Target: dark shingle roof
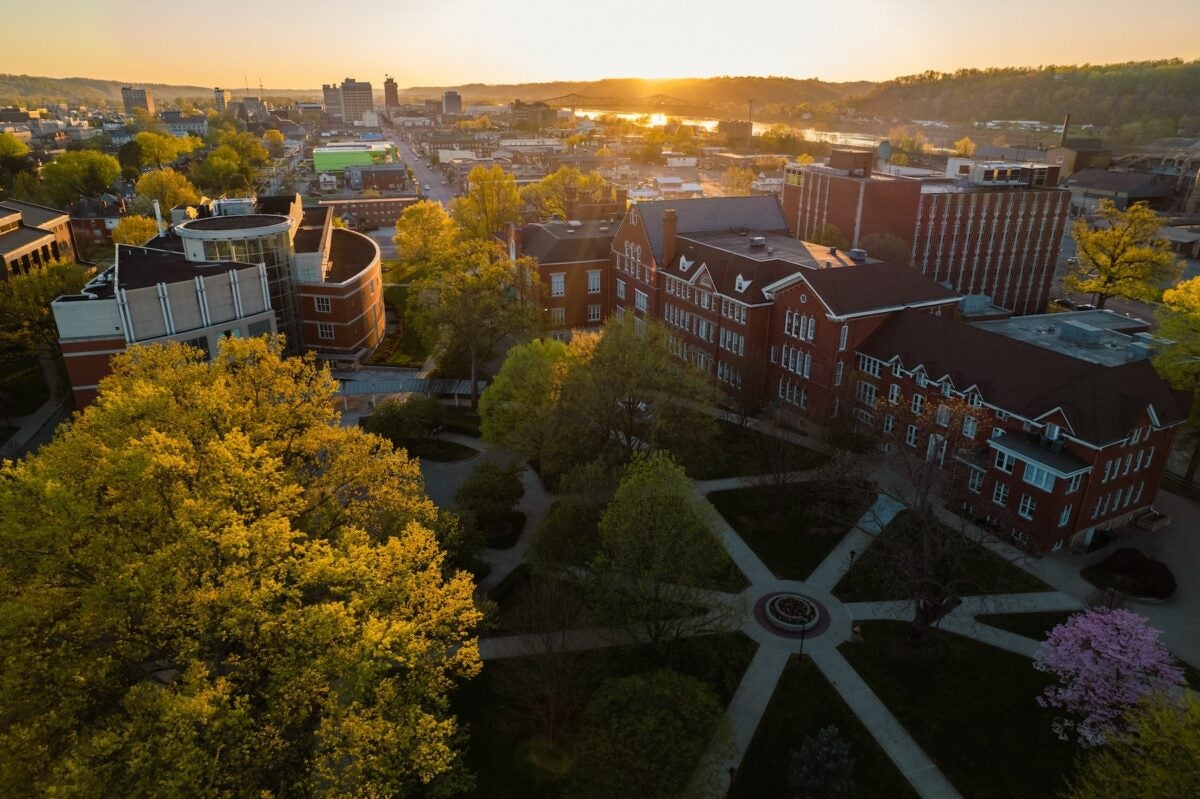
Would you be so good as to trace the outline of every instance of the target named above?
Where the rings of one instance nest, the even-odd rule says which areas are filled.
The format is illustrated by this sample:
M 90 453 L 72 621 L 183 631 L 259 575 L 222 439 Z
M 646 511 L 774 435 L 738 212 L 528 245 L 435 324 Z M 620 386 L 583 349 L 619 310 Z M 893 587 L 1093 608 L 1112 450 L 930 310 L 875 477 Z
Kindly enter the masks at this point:
M 224 262 L 189 262 L 182 253 L 121 244 L 117 246 L 117 287 L 123 289 L 143 288 L 163 283 L 167 284 L 191 280 L 198 276 L 205 276 L 243 269 L 257 269 L 256 265 L 232 261 Z
M 21 224 L 16 228 L 0 235 L 0 255 L 5 255 L 44 239 L 48 242 L 53 241 L 53 234 L 46 230 Z
M 928 376 L 936 381 L 947 375 L 959 391 L 975 384 L 985 402 L 1032 420 L 1061 407 L 1074 435 L 1093 444 L 1105 444 L 1124 438 L 1139 422 L 1147 406 L 1152 405 L 1161 423 L 1168 426 L 1188 419 L 1188 399 L 1169 388 L 1146 359 L 1115 366 L 1104 366 L 1001 335 L 984 329 L 920 311 L 906 310 L 893 315 L 859 346 L 859 352 L 886 362 L 897 355 L 907 369 L 923 364 Z
M 616 224 L 598 221 L 587 221 L 573 228 L 566 222 L 556 222 L 528 225 L 521 230 L 521 250 L 523 254 L 536 258 L 540 264 L 548 264 L 608 260 L 611 253 L 611 244 L 615 234 Z
M 663 211 L 674 208 L 677 215 L 677 233 L 685 233 L 742 228 L 787 235 L 787 224 L 778 200 L 773 196 L 759 196 L 685 199 L 641 202 L 637 204 L 638 214 L 654 253 L 655 261 L 661 264 L 663 240 Z
M 0 206 L 20 212 L 23 216 L 23 221 L 27 224 L 34 226 L 43 226 L 68 215 L 66 211 L 17 200 L 7 199 L 0 202 Z
M 933 281 L 909 267 L 898 264 L 881 262 L 860 264 L 852 266 L 805 270 L 804 278 L 834 315 L 841 317 L 892 308 L 955 301 L 961 298 L 960 294 Z
M 1155 197 L 1168 197 L 1172 195 L 1171 187 L 1163 182 L 1158 174 L 1137 172 L 1120 172 L 1091 168 L 1074 173 L 1065 183 L 1068 188 L 1079 187 L 1105 191 L 1109 191 Z

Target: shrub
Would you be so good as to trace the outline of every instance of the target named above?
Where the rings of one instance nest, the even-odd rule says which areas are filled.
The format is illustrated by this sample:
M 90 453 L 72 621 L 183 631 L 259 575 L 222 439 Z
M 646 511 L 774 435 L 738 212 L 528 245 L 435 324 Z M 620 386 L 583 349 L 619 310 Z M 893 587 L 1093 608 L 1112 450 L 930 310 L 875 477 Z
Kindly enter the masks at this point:
M 513 465 L 504 465 L 491 463 L 482 465 L 475 470 L 459 490 L 455 498 L 457 505 L 472 516 L 478 528 L 485 531 L 502 521 L 507 513 L 511 512 L 524 493 L 519 466 Z
M 1122 548 L 1115 551 L 1104 560 L 1081 570 L 1081 576 L 1097 587 L 1104 589 L 1113 589 L 1134 597 L 1165 599 L 1173 596 L 1177 587 L 1175 578 L 1165 563 L 1150 558 L 1134 548 Z
M 443 426 L 445 419 L 445 408 L 436 398 L 425 395 L 412 395 L 406 401 L 390 400 L 380 404 L 373 412 L 362 420 L 361 425 L 365 430 L 387 439 L 397 446 L 403 446 L 410 442 L 430 437 L 437 430 Z
M 848 744 L 839 734 L 838 728 L 833 724 L 803 738 L 800 748 L 792 752 L 788 777 L 788 799 L 834 799 L 854 795 L 854 761 Z

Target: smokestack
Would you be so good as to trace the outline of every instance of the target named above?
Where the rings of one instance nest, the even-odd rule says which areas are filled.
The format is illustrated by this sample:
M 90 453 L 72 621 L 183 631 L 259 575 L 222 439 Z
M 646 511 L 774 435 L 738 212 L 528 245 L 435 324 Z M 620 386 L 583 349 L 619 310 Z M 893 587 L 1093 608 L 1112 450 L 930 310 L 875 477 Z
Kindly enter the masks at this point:
M 662 245 L 663 263 L 658 266 L 664 270 L 670 265 L 674 258 L 675 253 L 677 229 L 677 214 L 675 209 L 665 209 L 663 213 L 662 233 L 663 239 Z
M 1070 121 L 1071 117 L 1070 112 L 1067 112 L 1064 119 L 1061 137 L 1059 146 L 1065 147 L 1067 144 Z
M 159 200 L 155 199 L 153 202 L 153 206 L 157 230 L 158 235 L 163 235 L 165 228 L 161 211 Z

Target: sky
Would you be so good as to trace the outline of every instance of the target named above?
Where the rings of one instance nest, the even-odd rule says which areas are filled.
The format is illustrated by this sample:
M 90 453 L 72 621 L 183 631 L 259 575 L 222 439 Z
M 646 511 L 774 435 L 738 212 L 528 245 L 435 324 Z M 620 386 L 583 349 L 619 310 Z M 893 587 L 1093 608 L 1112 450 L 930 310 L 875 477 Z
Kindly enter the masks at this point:
M 51 5 L 18 2 L 4 12 L 5 28 L 31 34 L 6 37 L 0 52 L 0 73 L 210 86 L 307 89 L 353 77 L 381 86 L 386 73 L 402 87 L 597 79 L 605 77 L 704 77 L 716 75 L 772 75 L 833 81 L 880 80 L 925 71 L 974 67 L 1113 62 L 1179 57 L 1200 58 L 1200 0 L 1185 0 L 857 0 L 848 3 L 825 0 L 606 0 L 589 4 L 567 0 L 392 0 L 388 2 L 213 0 L 191 5 L 127 0 L 57 0 Z

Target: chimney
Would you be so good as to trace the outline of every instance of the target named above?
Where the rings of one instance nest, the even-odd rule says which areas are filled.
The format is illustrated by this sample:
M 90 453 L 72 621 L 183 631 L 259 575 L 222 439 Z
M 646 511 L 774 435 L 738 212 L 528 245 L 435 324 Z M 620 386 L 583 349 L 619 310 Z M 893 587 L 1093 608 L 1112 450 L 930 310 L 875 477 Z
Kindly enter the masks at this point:
M 1065 147 L 1067 144 L 1070 121 L 1071 116 L 1068 111 L 1065 115 L 1059 146 Z
M 665 209 L 663 213 L 662 236 L 662 243 L 663 263 L 658 267 L 665 269 L 674 259 L 676 245 L 677 225 L 677 214 L 675 209 Z
M 162 235 L 164 231 L 164 224 L 159 200 L 155 199 L 153 202 L 153 206 L 156 225 L 158 235 Z

